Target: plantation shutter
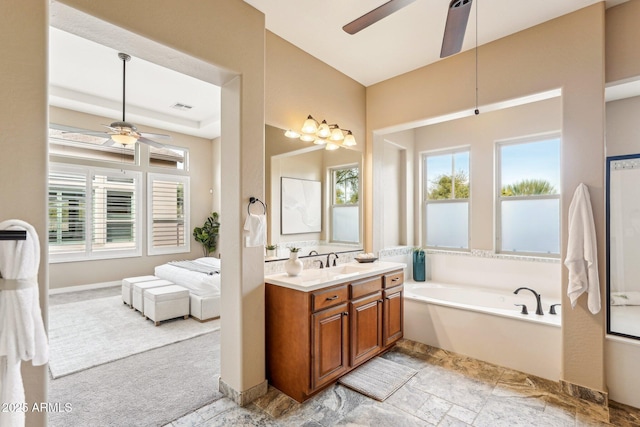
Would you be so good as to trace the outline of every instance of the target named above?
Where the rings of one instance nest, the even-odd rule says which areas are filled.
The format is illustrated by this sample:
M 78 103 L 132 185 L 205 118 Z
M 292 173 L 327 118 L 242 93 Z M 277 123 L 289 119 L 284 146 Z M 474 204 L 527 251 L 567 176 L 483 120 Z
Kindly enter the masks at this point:
M 88 222 L 87 213 L 87 174 L 83 172 L 75 172 L 62 170 L 58 171 L 51 170 L 49 174 L 48 209 L 49 221 L 48 239 L 49 243 L 49 249 L 52 254 L 59 253 L 84 253 L 87 249 L 86 231 Z
M 113 175 L 106 173 L 94 173 L 92 179 L 93 213 L 92 247 L 94 251 L 102 251 L 132 249 L 136 248 L 136 187 L 135 178 L 124 175 Z
M 189 181 L 188 177 L 157 174 L 149 174 L 148 182 L 149 204 L 148 214 L 150 218 L 149 225 L 149 254 L 185 252 L 190 251 L 190 231 L 188 227 L 188 213 Z

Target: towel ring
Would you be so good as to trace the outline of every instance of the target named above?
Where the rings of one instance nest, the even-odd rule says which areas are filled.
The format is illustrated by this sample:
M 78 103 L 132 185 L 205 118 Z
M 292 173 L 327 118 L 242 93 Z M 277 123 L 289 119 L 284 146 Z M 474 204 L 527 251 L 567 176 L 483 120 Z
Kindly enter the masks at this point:
M 250 215 L 250 209 L 251 205 L 257 202 L 259 202 L 261 205 L 262 203 L 264 213 L 266 216 L 266 207 L 265 203 L 260 200 L 259 199 L 254 197 L 250 197 L 249 202 L 247 209 L 247 210 Z
M 0 240 L 26 240 L 27 237 L 26 230 L 0 230 Z

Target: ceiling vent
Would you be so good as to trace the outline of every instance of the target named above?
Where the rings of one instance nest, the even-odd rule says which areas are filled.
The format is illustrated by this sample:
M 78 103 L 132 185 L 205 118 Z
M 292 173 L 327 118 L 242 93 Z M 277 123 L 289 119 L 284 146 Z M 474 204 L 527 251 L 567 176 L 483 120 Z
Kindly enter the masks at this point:
M 189 111 L 194 107 L 192 106 L 181 103 L 177 102 L 170 107 L 181 111 Z

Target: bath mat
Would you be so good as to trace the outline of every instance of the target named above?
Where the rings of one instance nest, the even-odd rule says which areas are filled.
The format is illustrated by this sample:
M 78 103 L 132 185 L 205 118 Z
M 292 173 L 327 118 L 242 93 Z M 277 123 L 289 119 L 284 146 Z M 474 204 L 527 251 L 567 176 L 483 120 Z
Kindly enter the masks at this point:
M 152 321 L 146 320 L 140 313 L 123 304 L 121 296 L 108 297 L 51 306 L 49 310 L 49 344 L 50 350 L 49 367 L 52 377 L 56 378 L 156 348 L 164 346 L 218 330 L 220 326 L 220 319 L 202 323 L 192 318 L 168 320 L 156 327 Z
M 367 396 L 382 402 L 406 383 L 409 379 L 415 375 L 418 371 L 414 369 L 380 357 L 375 357 L 369 361 L 339 379 L 339 383 Z

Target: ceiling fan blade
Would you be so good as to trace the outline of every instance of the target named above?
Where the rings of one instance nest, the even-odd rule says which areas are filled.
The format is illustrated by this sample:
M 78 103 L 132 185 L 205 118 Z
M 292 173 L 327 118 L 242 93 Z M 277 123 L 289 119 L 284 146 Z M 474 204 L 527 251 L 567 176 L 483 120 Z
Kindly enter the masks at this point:
M 374 9 L 342 27 L 344 31 L 352 35 L 371 25 L 397 11 L 415 1 L 416 0 L 391 0 Z
M 440 58 L 443 58 L 460 52 L 462 45 L 473 0 L 452 0 L 449 6 L 443 39 Z
M 106 132 L 96 131 L 64 131 L 61 133 L 66 134 L 75 134 L 93 136 L 104 137 L 106 138 L 111 136 Z
M 140 135 L 147 138 L 164 139 L 171 139 L 173 138 L 169 135 L 164 134 L 160 134 L 144 132 L 139 132 Z
M 112 146 L 116 144 L 116 140 L 115 142 L 114 140 L 110 138 L 101 145 L 106 146 Z
M 113 132 L 118 132 L 118 130 L 116 128 L 112 127 L 109 125 L 102 124 L 102 126 L 107 128 Z
M 141 136 L 142 137 L 138 138 L 138 142 L 139 142 L 147 144 L 156 148 L 163 148 L 165 147 L 164 144 L 152 140 Z

